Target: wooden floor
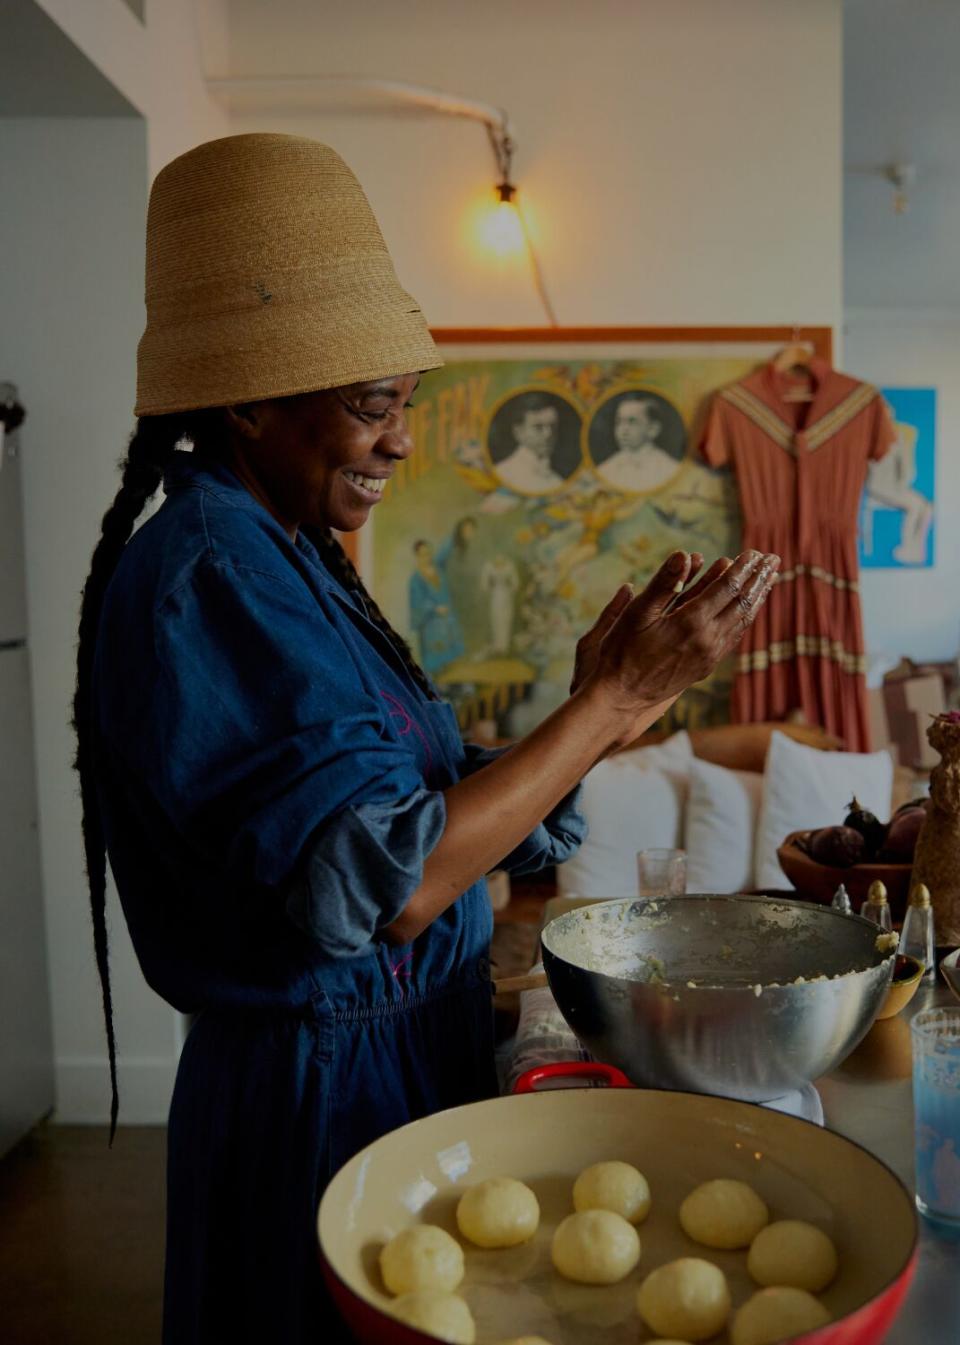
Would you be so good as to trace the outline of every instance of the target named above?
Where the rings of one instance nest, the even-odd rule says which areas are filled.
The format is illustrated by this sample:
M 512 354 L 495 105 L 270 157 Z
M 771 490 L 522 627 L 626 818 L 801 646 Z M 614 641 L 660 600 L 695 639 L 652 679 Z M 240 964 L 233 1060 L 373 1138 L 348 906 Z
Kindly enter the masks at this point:
M 3 1345 L 160 1345 L 164 1221 L 165 1129 L 158 1127 L 121 1127 L 112 1150 L 108 1148 L 105 1128 L 42 1125 L 0 1162 L 0 1339 Z

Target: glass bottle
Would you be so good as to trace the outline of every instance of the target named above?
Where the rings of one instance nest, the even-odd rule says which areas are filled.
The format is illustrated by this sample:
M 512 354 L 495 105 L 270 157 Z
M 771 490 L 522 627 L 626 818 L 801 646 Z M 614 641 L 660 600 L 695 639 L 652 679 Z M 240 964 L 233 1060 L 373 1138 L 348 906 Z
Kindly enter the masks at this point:
M 924 982 L 935 977 L 936 963 L 934 925 L 934 916 L 929 889 L 922 883 L 914 887 L 904 922 L 899 948 L 902 954 L 915 958 L 924 965 Z
M 844 884 L 840 884 L 831 902 L 831 908 L 843 914 L 848 915 L 853 914 L 851 901 Z
M 884 931 L 892 931 L 892 920 L 886 887 L 881 881 L 877 880 L 870 885 L 866 899 L 862 904 L 860 912 L 861 916 L 875 923 Z

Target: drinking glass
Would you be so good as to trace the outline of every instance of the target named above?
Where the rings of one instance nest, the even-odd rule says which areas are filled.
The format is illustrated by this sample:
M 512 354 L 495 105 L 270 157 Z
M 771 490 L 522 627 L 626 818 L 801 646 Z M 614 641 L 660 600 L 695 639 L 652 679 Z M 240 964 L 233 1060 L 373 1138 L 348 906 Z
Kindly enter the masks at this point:
M 641 850 L 637 855 L 638 892 L 641 897 L 674 896 L 685 896 L 687 879 L 687 854 L 683 849 L 654 848 Z
M 922 1214 L 934 1222 L 960 1228 L 960 1008 L 937 1008 L 920 1012 L 911 1020 L 915 1122 L 916 1205 Z

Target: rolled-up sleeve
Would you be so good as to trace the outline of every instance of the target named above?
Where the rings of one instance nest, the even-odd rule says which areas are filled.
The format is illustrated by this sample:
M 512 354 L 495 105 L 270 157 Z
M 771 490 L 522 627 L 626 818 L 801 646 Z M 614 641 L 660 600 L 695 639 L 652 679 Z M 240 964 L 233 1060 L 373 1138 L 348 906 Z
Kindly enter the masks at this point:
M 382 928 L 399 916 L 422 881 L 424 860 L 442 837 L 446 816 L 443 793 L 421 789 L 396 804 L 361 804 L 344 809 L 330 822 L 321 827 L 309 846 L 306 858 L 287 896 L 287 911 L 293 921 L 333 957 L 346 957 L 360 952 Z
M 517 876 L 535 873 L 550 865 L 562 863 L 575 853 L 587 835 L 587 822 L 580 808 L 582 786 L 578 785 L 565 796 L 533 831 L 497 866 Z M 485 748 L 476 744 L 466 744 L 466 759 L 460 773 L 465 777 L 494 762 L 511 748 Z

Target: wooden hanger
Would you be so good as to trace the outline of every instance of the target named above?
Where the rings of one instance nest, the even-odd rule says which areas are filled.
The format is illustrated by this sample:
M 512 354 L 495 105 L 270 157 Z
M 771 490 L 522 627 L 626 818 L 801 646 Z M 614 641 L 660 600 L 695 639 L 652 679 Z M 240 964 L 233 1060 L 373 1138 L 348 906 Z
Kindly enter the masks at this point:
M 813 401 L 813 392 L 809 385 L 812 378 L 811 366 L 815 353 L 812 346 L 799 341 L 799 328 L 794 327 L 794 340 L 777 354 L 773 361 L 773 369 L 780 374 L 804 373 L 807 377 L 807 383 L 788 390 L 783 394 L 783 400 L 792 403 Z

